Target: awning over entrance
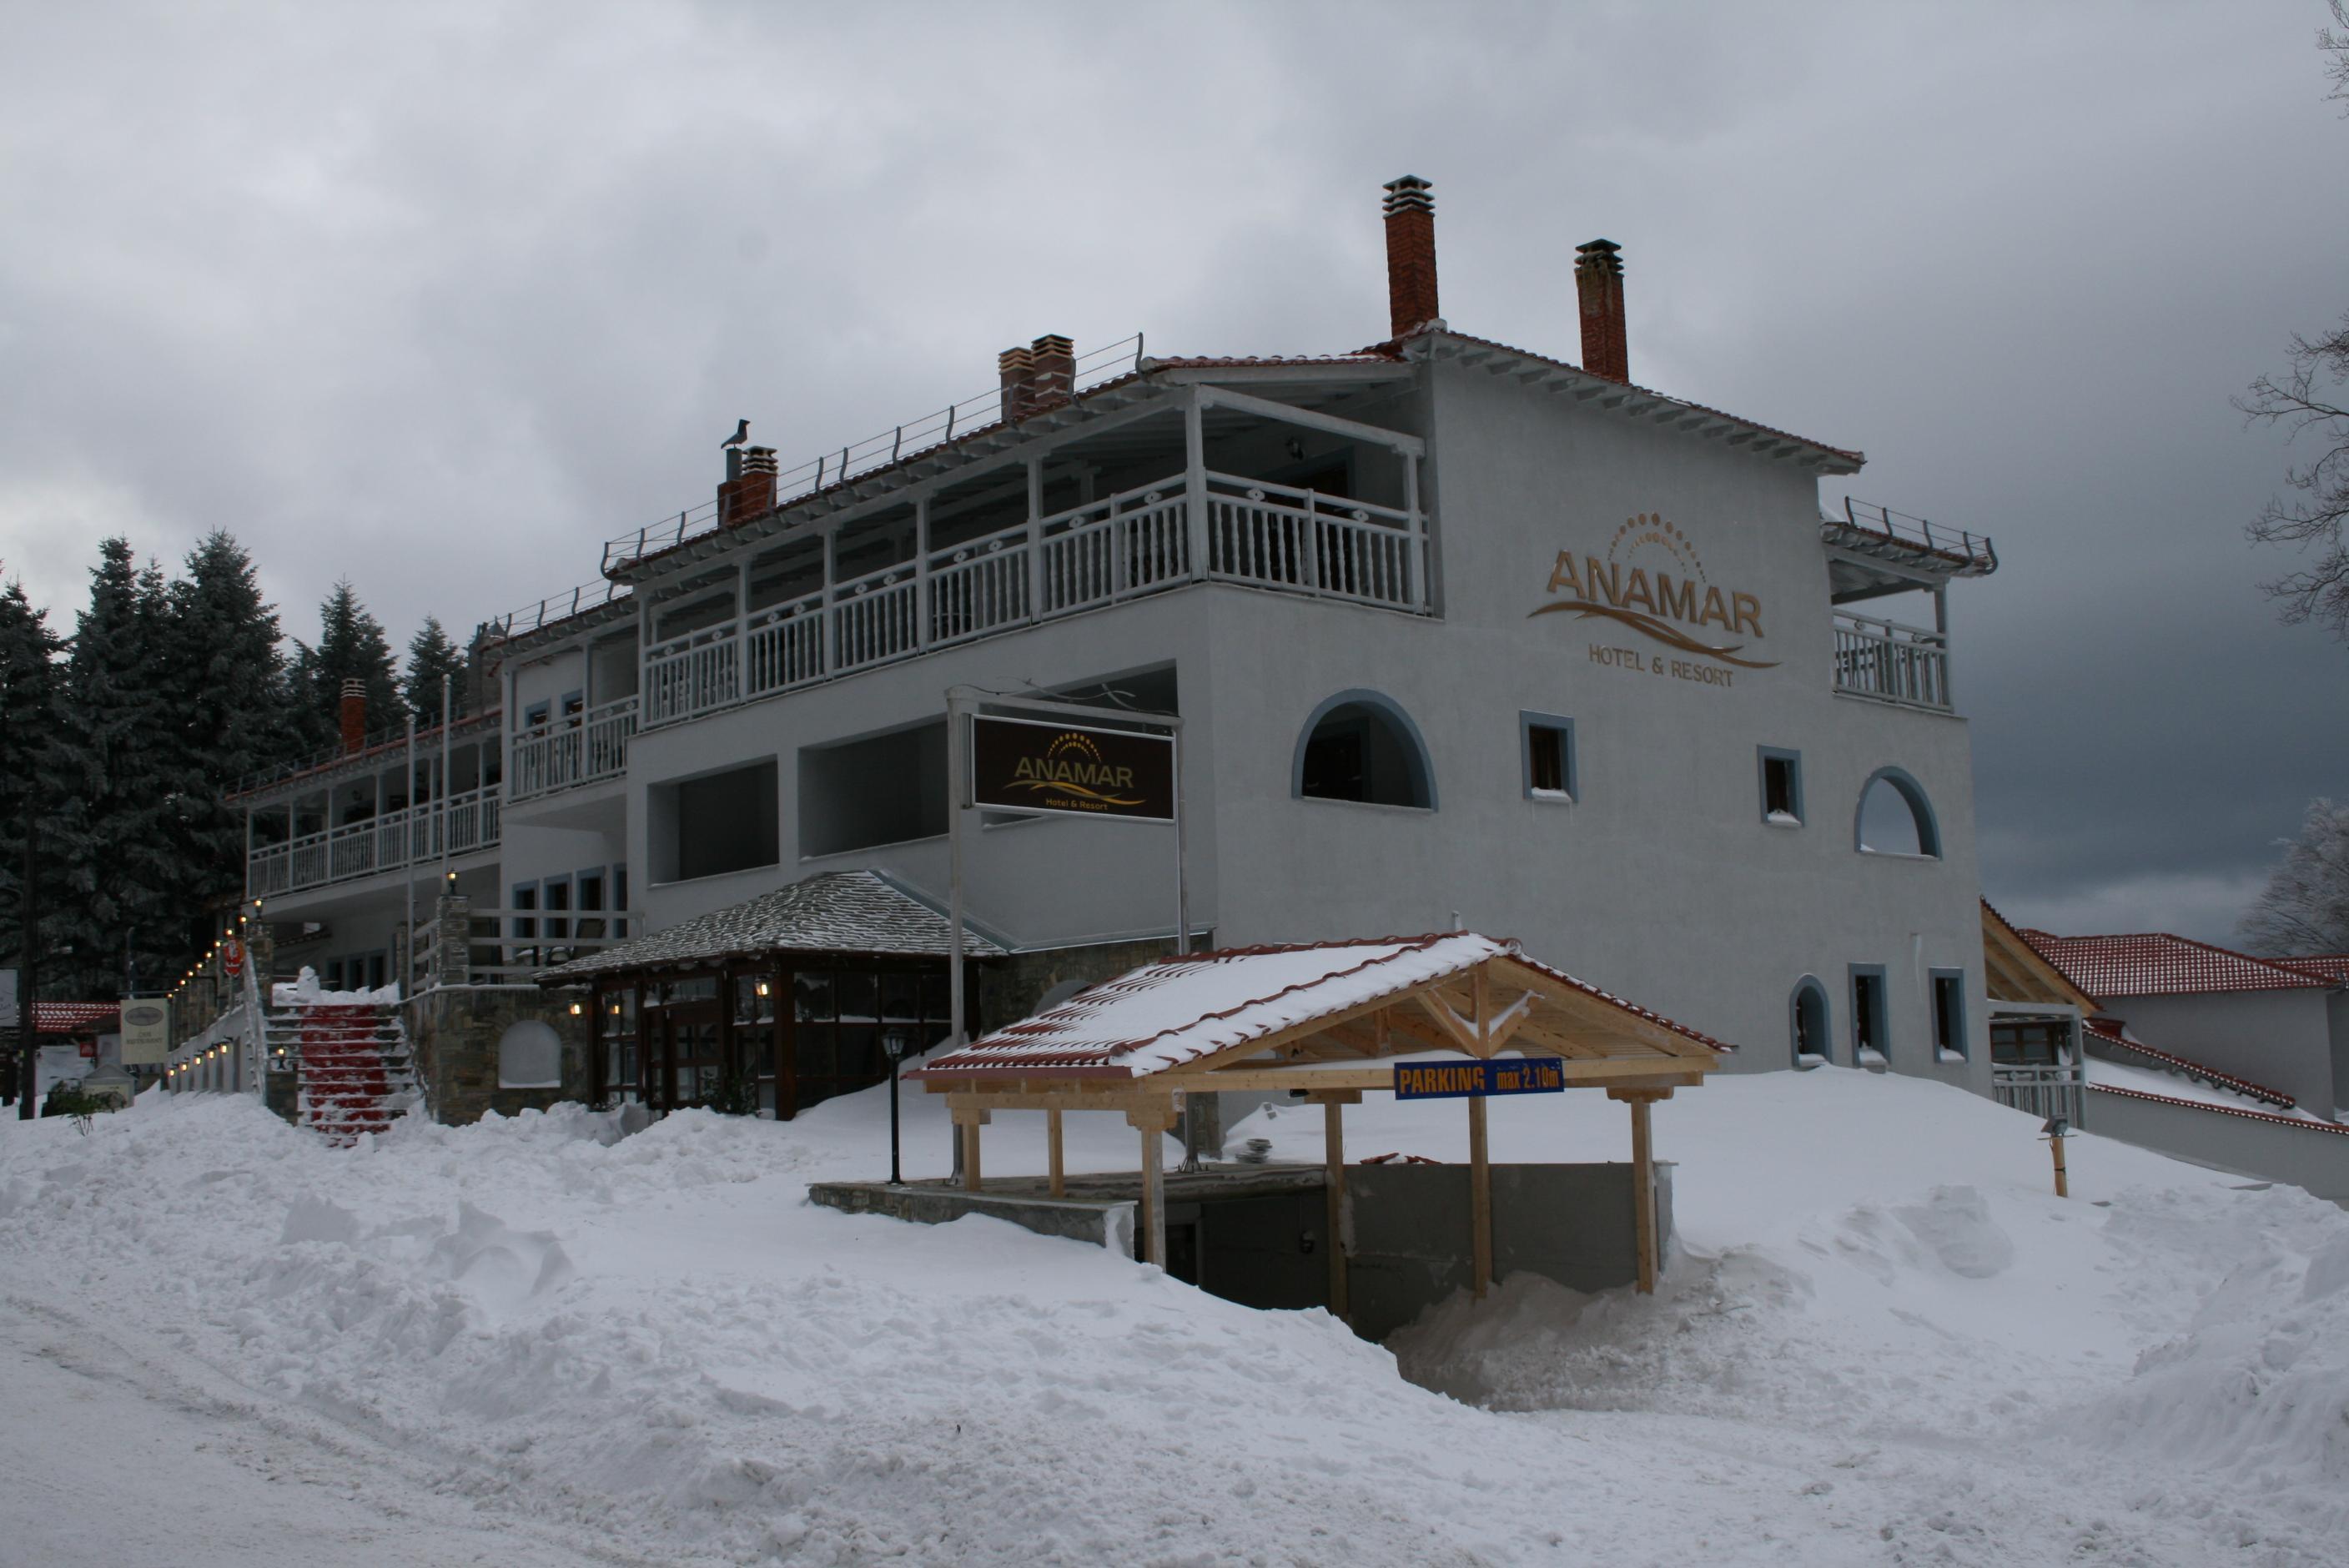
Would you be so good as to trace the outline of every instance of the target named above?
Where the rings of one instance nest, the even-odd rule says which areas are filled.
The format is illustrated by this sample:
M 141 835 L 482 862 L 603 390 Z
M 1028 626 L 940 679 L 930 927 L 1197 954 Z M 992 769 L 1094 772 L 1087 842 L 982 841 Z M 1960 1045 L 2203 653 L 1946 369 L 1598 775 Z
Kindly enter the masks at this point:
M 998 1031 L 905 1076 L 945 1095 L 963 1140 L 965 1186 L 979 1189 L 979 1131 L 995 1109 L 1040 1109 L 1050 1114 L 1053 1187 L 1061 1183 L 1059 1118 L 1067 1109 L 1120 1110 L 1142 1133 L 1143 1233 L 1151 1259 L 1164 1260 L 1160 1133 L 1173 1123 L 1182 1095 L 1208 1090 L 1289 1090 L 1325 1105 L 1333 1225 L 1343 1186 L 1340 1106 L 1394 1086 L 1398 1057 L 1470 1064 L 1501 1056 L 1551 1059 L 1565 1087 L 1598 1087 L 1631 1104 L 1639 1191 L 1649 1193 L 1648 1107 L 1679 1087 L 1698 1085 L 1730 1047 L 1526 957 L 1516 943 L 1463 932 L 1423 936 L 1222 951 L 1160 960 L 1085 991 L 1055 1008 Z M 1468 1097 L 1477 1289 L 1490 1278 L 1490 1217 L 1483 1098 Z M 1640 1206 L 1642 1289 L 1653 1284 L 1652 1199 Z M 1333 1296 L 1342 1291 L 1342 1263 L 1332 1248 Z

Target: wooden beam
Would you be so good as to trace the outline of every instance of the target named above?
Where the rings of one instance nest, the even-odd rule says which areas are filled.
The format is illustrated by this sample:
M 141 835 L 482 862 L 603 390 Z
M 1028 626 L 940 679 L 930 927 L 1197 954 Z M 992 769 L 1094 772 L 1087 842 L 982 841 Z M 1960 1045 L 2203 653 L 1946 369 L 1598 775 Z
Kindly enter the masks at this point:
M 1643 1097 L 1631 1101 L 1633 1201 L 1638 1261 L 1637 1291 L 1646 1295 L 1654 1292 L 1657 1271 L 1657 1217 L 1655 1210 L 1650 1123 L 1651 1102 Z
M 1476 1298 L 1484 1298 L 1491 1283 L 1493 1264 L 1492 1248 L 1490 1174 L 1487 1138 L 1487 1099 L 1480 1095 L 1468 1099 L 1471 1198 L 1472 1254 L 1472 1292 Z
M 1049 1191 L 1052 1197 L 1058 1198 L 1066 1196 L 1064 1163 L 1062 1113 L 1058 1108 L 1047 1110 Z
M 1350 1321 L 1348 1261 L 1343 1242 L 1345 1177 L 1341 1101 L 1332 1099 L 1324 1101 L 1325 1147 L 1325 1180 L 1330 1311 L 1342 1321 Z
M 1387 1090 L 1392 1088 L 1393 1067 L 1383 1063 L 1366 1063 L 1361 1066 L 1287 1067 L 1251 1064 L 1204 1072 L 1191 1067 L 1154 1077 L 1159 1088 L 1182 1090 L 1230 1089 Z M 1702 1082 L 1710 1063 L 1648 1057 L 1630 1057 L 1604 1059 L 1561 1057 L 1559 1068 L 1567 1084 L 1595 1086 L 1622 1083 L 1658 1088 L 1695 1087 Z
M 1457 1013 L 1432 989 L 1413 993 L 1413 999 L 1431 1019 L 1434 1021 L 1452 1047 L 1464 1051 L 1473 1056 L 1479 1054 L 1479 1043 L 1472 1027 L 1464 1024 Z

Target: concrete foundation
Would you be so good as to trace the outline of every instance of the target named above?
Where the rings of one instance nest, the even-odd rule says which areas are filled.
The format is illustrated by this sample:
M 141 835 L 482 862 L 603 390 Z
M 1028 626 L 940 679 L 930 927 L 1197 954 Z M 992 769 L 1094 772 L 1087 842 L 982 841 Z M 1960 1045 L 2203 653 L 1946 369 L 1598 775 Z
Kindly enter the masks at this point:
M 1169 1273 L 1224 1298 L 1268 1310 L 1329 1305 L 1324 1172 L 1319 1166 L 1221 1164 L 1164 1176 Z M 1349 1165 L 1343 1222 L 1352 1326 L 1361 1336 L 1378 1341 L 1470 1283 L 1469 1171 L 1464 1165 Z M 1629 1164 L 1495 1164 L 1492 1169 L 1495 1277 L 1527 1271 L 1586 1293 L 1633 1284 L 1639 1272 Z M 1040 1176 L 989 1180 L 978 1194 L 945 1182 L 818 1183 L 808 1189 L 812 1202 L 836 1209 L 936 1224 L 978 1213 L 1051 1236 L 1081 1241 L 1132 1257 L 1141 1177 L 1128 1172 L 1071 1175 L 1057 1199 Z M 1657 1163 L 1659 1246 L 1668 1248 L 1671 1233 L 1671 1167 Z

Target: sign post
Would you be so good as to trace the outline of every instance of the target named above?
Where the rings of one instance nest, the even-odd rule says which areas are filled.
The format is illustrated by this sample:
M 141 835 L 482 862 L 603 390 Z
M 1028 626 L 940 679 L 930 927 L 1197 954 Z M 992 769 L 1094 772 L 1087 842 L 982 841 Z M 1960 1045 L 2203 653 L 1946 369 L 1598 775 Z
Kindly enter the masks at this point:
M 1000 696 L 958 686 L 947 691 L 947 721 L 949 881 L 950 1049 L 968 1044 L 964 969 L 963 816 L 972 809 L 1102 818 L 1173 825 L 1175 842 L 1175 952 L 1189 953 L 1187 884 L 1177 751 L 1181 717 L 1055 699 Z M 962 1175 L 962 1140 L 954 1142 L 954 1175 Z

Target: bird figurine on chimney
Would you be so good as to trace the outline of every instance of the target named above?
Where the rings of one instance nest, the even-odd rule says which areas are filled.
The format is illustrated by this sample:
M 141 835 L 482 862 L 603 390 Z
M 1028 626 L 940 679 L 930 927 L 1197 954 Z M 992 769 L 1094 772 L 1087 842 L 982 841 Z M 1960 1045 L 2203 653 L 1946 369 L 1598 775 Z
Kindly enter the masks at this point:
M 743 446 L 749 438 L 750 422 L 746 418 L 738 421 L 738 428 L 732 436 L 721 443 L 721 449 Z

